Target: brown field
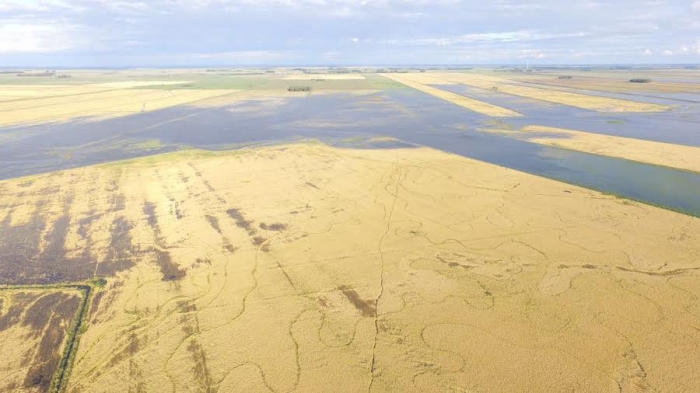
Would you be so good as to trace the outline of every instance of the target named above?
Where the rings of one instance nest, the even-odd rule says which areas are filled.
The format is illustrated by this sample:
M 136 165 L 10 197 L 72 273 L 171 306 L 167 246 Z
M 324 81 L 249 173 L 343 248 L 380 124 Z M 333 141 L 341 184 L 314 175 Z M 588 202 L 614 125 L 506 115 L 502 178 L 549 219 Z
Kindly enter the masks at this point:
M 0 352 L 2 356 L 0 363 L 0 392 L 46 392 L 50 389 L 62 356 L 69 328 L 73 323 L 80 304 L 80 295 L 78 291 L 50 289 L 43 290 L 17 289 L 12 290 L 0 289 Z
M 440 80 L 463 84 L 484 89 L 498 88 L 498 92 L 560 104 L 603 112 L 662 112 L 670 109 L 668 106 L 584 94 L 544 88 L 538 88 L 521 85 L 505 78 L 483 75 L 460 73 L 433 73 L 428 76 Z
M 421 74 L 380 74 L 383 76 L 425 93 L 429 94 L 467 109 L 493 117 L 511 117 L 522 116 L 517 112 L 481 101 L 426 85 L 432 83 L 441 83 L 441 81 Z
M 34 123 L 57 122 L 80 118 L 100 119 L 125 116 L 145 111 L 151 111 L 200 101 L 236 93 L 236 90 L 218 89 L 196 90 L 197 89 L 168 90 L 128 89 L 123 84 L 138 85 L 134 82 L 116 82 L 122 87 L 108 87 L 109 83 L 74 86 L 21 86 L 0 86 L 0 127 Z
M 0 245 L 1 266 L 20 280 L 73 279 L 108 276 L 107 288 L 95 297 L 68 385 L 68 392 L 116 391 L 437 391 L 653 391 L 693 391 L 700 383 L 696 365 L 700 363 L 700 269 L 700 219 L 426 148 L 394 150 L 342 150 L 314 142 L 216 153 L 187 151 L 0 182 L 0 232 L 17 237 Z M 1 317 L 8 315 L 4 299 Z
M 543 126 L 528 126 L 520 130 L 525 132 L 544 133 L 544 136 L 531 137 L 527 139 L 532 142 L 574 150 L 597 154 L 686 170 L 700 172 L 700 148 L 696 147 L 621 137 Z M 564 134 L 566 138 L 555 137 Z M 545 134 L 552 134 L 551 138 Z

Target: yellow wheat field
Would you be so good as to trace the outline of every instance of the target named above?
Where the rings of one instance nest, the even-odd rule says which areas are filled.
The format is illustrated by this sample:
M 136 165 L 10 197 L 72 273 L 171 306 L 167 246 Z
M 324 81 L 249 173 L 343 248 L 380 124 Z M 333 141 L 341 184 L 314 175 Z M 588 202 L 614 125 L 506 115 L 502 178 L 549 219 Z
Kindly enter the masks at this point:
M 70 328 L 74 323 L 82 295 L 77 290 L 61 289 L 4 289 L 0 286 L 0 352 L 3 356 L 0 360 L 0 392 L 45 392 L 49 390 L 63 354 Z
M 29 90 L 25 89 L 23 94 L 34 91 L 40 92 L 31 99 L 21 99 L 7 100 L 0 102 L 0 126 L 9 126 L 27 124 L 64 121 L 77 118 L 103 118 L 125 116 L 131 114 L 193 103 L 203 100 L 234 94 L 237 90 L 221 90 L 217 89 L 197 90 L 193 89 L 171 90 L 125 89 L 107 89 L 100 87 L 98 91 L 93 87 L 63 89 L 50 87 L 44 88 L 36 87 Z M 10 97 L 21 89 L 0 87 L 0 97 Z
M 439 83 L 439 80 L 431 79 L 420 74 L 379 74 L 415 89 L 442 99 L 473 111 L 486 115 L 494 117 L 510 117 L 521 116 L 520 113 L 501 107 L 454 93 L 429 86 L 423 83 L 431 83 L 435 82 Z
M 219 153 L 188 151 L 0 182 L 0 230 L 42 240 L 21 255 L 56 255 L 47 269 L 60 269 L 69 263 L 73 274 L 106 276 L 109 284 L 95 296 L 68 385 L 68 392 L 117 391 L 406 391 L 631 391 L 646 390 L 693 391 L 700 383 L 696 367 L 700 362 L 700 305 L 700 219 L 425 148 L 394 150 L 342 150 L 313 142 Z
M 566 135 L 566 138 L 539 136 L 527 139 L 532 142 L 574 150 L 620 158 L 692 171 L 700 172 L 700 148 L 696 147 L 606 135 L 544 126 L 529 126 L 522 129 L 522 131 L 550 134 Z

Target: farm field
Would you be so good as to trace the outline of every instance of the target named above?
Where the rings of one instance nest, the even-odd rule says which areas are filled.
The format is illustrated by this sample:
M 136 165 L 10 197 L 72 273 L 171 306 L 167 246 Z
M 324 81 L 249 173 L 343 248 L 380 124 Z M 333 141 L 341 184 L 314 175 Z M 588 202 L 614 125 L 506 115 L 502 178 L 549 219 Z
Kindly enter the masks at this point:
M 597 111 L 608 112 L 661 112 L 669 109 L 667 106 L 642 102 L 618 99 L 585 94 L 548 89 L 532 87 L 514 84 L 503 78 L 490 76 L 450 73 L 443 74 L 435 73 L 428 76 L 430 82 L 443 81 L 457 83 L 463 83 L 467 85 L 484 89 L 496 89 L 500 92 L 530 98 Z M 418 79 L 422 78 L 422 74 L 416 74 Z
M 696 158 L 700 156 L 700 147 L 678 145 L 590 133 L 581 131 L 539 126 L 529 126 L 521 130 L 526 133 L 534 133 L 534 135 L 525 137 L 532 142 L 609 156 L 618 157 L 630 160 L 700 172 L 700 161 Z M 563 135 L 568 136 L 565 138 L 557 137 Z
M 687 346 L 696 339 L 694 303 L 699 291 L 696 260 L 700 255 L 700 220 L 430 149 L 348 150 L 307 143 L 220 153 L 184 152 L 2 182 L 4 196 L 16 187 L 37 198 L 20 206 L 48 218 L 44 227 L 28 239 L 52 233 L 64 238 L 61 261 L 75 264 L 69 271 L 98 271 L 112 278 L 92 303 L 89 329 L 83 334 L 67 391 L 92 391 L 108 385 L 117 391 L 142 388 L 245 390 L 288 390 L 314 388 L 354 391 L 359 385 L 379 390 L 419 390 L 434 386 L 478 386 L 487 382 L 498 391 L 519 387 L 566 386 L 592 392 L 619 386 L 673 386 L 680 390 L 698 383 L 688 366 L 700 360 L 700 354 Z M 6 216 L 4 232 L 23 224 L 16 206 Z M 527 373 L 510 372 L 496 379 L 488 370 L 524 369 Z M 40 190 L 64 184 L 52 197 L 41 194 Z M 62 221 L 59 211 L 70 211 L 69 222 Z M 508 360 L 489 354 L 508 351 Z M 584 366 L 572 353 L 586 354 Z M 40 256 L 50 244 L 32 250 Z M 551 380 L 551 373 L 568 377 Z M 667 331 L 678 338 L 669 343 Z M 46 267 L 60 272 L 64 266 Z M 654 225 L 637 226 L 640 220 Z
M 124 87 L 134 87 L 132 82 L 124 85 L 117 81 L 117 85 L 93 85 L 82 89 L 47 86 L 32 86 L 31 90 L 18 89 L 14 86 L 6 87 L 0 86 L 0 96 L 5 98 L 0 104 L 0 126 L 12 126 L 42 122 L 57 122 L 80 118 L 99 119 L 122 116 L 171 107 L 235 93 L 235 90 L 148 90 L 144 89 L 132 90 Z M 34 97 L 29 99 L 12 99 L 18 96 Z
M 692 83 L 674 83 L 674 79 L 700 80 L 695 70 L 652 70 L 648 88 L 625 82 L 639 73 L 594 69 L 578 87 L 583 71 L 427 70 L 377 70 L 335 75 L 336 69 L 270 69 L 66 70 L 67 79 L 0 76 L 0 354 L 0 391 L 60 392 L 187 391 L 253 392 L 330 391 L 694 391 L 700 384 L 700 263 L 700 106 Z M 288 91 L 302 85 L 311 91 Z
M 44 392 L 54 387 L 55 376 L 61 369 L 67 342 L 73 338 L 71 329 L 81 305 L 81 293 L 75 290 L 61 289 L 1 289 L 0 295 L 0 349 L 3 355 L 0 371 L 0 391 Z
M 461 95 L 438 89 L 416 81 L 415 78 L 399 75 L 385 74 L 386 77 L 423 92 L 437 97 L 470 110 L 489 116 L 496 117 L 508 117 L 521 116 L 516 112 L 484 102 L 472 99 Z M 425 81 L 424 76 L 418 79 Z M 428 79 L 428 81 L 437 81 L 434 79 Z
M 284 80 L 314 80 L 318 79 L 337 80 L 362 80 L 366 78 L 360 74 L 299 74 L 295 74 L 283 77 Z

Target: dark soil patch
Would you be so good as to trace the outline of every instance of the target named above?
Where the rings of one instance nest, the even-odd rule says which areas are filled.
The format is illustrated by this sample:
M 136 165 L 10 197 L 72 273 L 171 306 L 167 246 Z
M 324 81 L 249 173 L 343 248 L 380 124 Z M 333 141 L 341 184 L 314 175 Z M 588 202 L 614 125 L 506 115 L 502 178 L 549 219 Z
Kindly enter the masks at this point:
M 0 224 L 0 269 L 0 284 L 17 284 L 30 281 L 37 276 L 42 275 L 44 269 L 36 263 L 39 252 L 39 246 L 42 233 L 46 226 L 45 219 L 37 209 L 28 222 L 14 226 L 10 225 L 10 216 L 6 217 Z
M 63 322 L 60 318 L 53 317 L 39 345 L 38 351 L 26 376 L 23 383 L 23 387 L 27 389 L 37 389 L 40 391 L 45 392 L 49 390 L 54 375 L 61 359 L 60 353 L 58 350 L 65 336 L 65 327 L 62 326 Z
M 131 230 L 133 226 L 124 216 L 115 217 L 110 230 L 111 234 L 110 242 L 110 246 L 104 260 L 99 265 L 97 271 L 97 275 L 102 277 L 112 275 L 117 272 L 134 266 L 134 259 L 136 252 L 132 244 Z
M 94 318 L 95 314 L 96 314 L 101 301 L 104 296 L 106 292 L 107 291 L 102 291 L 95 293 L 92 299 L 90 307 L 90 318 Z
M 231 254 L 232 254 L 238 249 L 232 245 L 228 239 L 224 238 L 223 247 L 224 250 Z
M 22 383 L 22 388 L 44 392 L 49 391 L 53 380 L 60 366 L 63 356 L 61 348 L 65 338 L 82 304 L 80 297 L 74 294 L 59 292 L 50 293 L 42 296 L 38 293 L 28 293 L 20 292 L 12 294 L 12 306 L 0 319 L 0 331 L 5 330 L 17 325 L 28 327 L 31 331 L 25 339 L 35 339 L 41 337 L 38 345 L 25 353 L 21 363 L 29 368 Z M 7 385 L 1 388 L 11 390 Z
M 159 231 L 158 222 L 155 210 L 155 205 L 151 202 L 145 202 L 143 208 L 143 212 L 146 216 L 149 225 L 157 234 Z
M 192 339 L 186 349 L 191 353 L 194 366 L 192 369 L 196 381 L 200 391 L 205 392 L 211 391 L 211 381 L 208 368 L 206 355 L 202 347 L 196 339 Z
M 171 256 L 169 252 L 156 249 L 155 252 L 155 261 L 159 267 L 163 276 L 162 281 L 176 281 L 180 280 L 186 276 L 186 269 L 180 269 L 178 265 L 174 263 Z
M 46 245 L 39 259 L 46 261 L 50 260 L 59 261 L 64 260 L 66 251 L 64 247 L 65 240 L 67 236 L 68 229 L 70 222 L 70 217 L 66 214 L 64 214 L 55 221 L 52 228 L 45 237 Z
M 78 227 L 77 232 L 83 239 L 87 238 L 88 234 L 89 234 L 89 230 L 93 222 L 100 218 L 103 214 L 97 214 L 95 210 L 91 210 L 86 216 L 78 220 Z
M 235 221 L 235 223 L 238 227 L 246 230 L 251 237 L 257 232 L 255 228 L 252 227 L 253 221 L 246 220 L 242 213 L 238 209 L 232 208 L 226 211 L 227 215 Z
M 376 305 L 374 300 L 366 300 L 362 299 L 359 295 L 353 288 L 343 285 L 338 287 L 354 307 L 365 317 L 376 317 Z
M 222 233 L 219 222 L 218 218 L 214 216 L 210 215 L 205 215 L 205 217 L 210 226 L 220 234 Z
M 39 296 L 38 294 L 21 292 L 13 294 L 11 305 L 4 314 L 0 315 L 0 331 L 4 331 L 20 322 L 20 319 L 25 308 Z
M 260 228 L 264 230 L 275 231 L 282 231 L 287 229 L 289 225 L 282 223 L 271 223 L 273 224 L 260 223 Z
M 64 293 L 57 292 L 43 296 L 33 303 L 25 312 L 22 323 L 23 326 L 29 326 L 32 330 L 32 336 L 37 337 L 41 334 L 44 328 L 52 316 L 58 315 L 65 319 L 69 320 L 75 315 L 81 299 L 73 295 L 69 295 Z
M 126 200 L 125 201 L 125 196 L 121 194 L 119 194 L 115 196 L 113 207 L 113 212 L 117 212 L 125 210 Z

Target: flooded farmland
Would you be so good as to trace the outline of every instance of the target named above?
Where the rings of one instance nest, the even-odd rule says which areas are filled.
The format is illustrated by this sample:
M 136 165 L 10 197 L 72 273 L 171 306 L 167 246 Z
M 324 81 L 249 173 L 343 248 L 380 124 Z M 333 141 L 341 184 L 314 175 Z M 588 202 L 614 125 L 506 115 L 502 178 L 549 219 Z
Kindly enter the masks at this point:
M 334 390 L 342 372 L 348 392 L 367 385 L 378 391 L 414 391 L 451 386 L 496 386 L 495 390 L 512 391 L 527 384 L 534 390 L 579 389 L 583 380 L 591 392 L 626 386 L 658 386 L 671 374 L 680 390 L 697 384 L 697 374 L 680 371 L 685 365 L 700 363 L 700 352 L 689 350 L 696 341 L 700 216 L 697 109 L 696 103 L 655 97 L 652 107 L 611 92 L 603 100 L 587 94 L 559 95 L 553 104 L 537 90 L 513 90 L 511 94 L 454 83 L 428 83 L 438 77 L 414 74 L 337 77 L 328 85 L 315 74 L 303 77 L 320 90 L 301 94 L 287 92 L 284 75 L 227 81 L 229 90 L 206 91 L 204 78 L 170 92 L 175 82 L 121 81 L 115 93 L 98 86 L 8 88 L 9 93 L 39 95 L 36 99 L 13 99 L 0 104 L 0 113 L 14 113 L 0 130 L 0 334 L 13 355 L 0 364 L 0 389 L 38 391 L 277 391 Z M 73 115 L 76 93 L 93 98 L 89 110 Z M 481 375 L 487 358 L 504 377 Z M 570 355 L 572 349 L 590 358 L 585 365 Z M 54 114 L 52 122 L 28 122 Z M 496 353 L 509 352 L 507 363 Z M 435 74 L 448 81 L 454 74 Z
M 282 98 L 250 100 L 218 108 L 202 108 L 183 106 L 101 121 L 82 120 L 51 124 L 0 129 L 2 166 L 0 177 L 5 179 L 62 169 L 189 148 L 220 150 L 250 145 L 274 143 L 311 138 L 346 147 L 371 147 L 371 145 L 347 143 L 359 138 L 390 137 L 412 144 L 431 147 L 514 169 L 610 193 L 696 215 L 700 213 L 700 174 L 608 157 L 529 143 L 525 139 L 485 133 L 479 130 L 496 127 L 516 130 L 532 124 L 578 129 L 598 133 L 695 146 L 700 146 L 700 106 L 686 105 L 683 113 L 670 112 L 647 114 L 604 114 L 502 94 L 482 91 L 462 85 L 441 85 L 437 87 L 519 111 L 526 116 L 495 121 L 486 116 L 471 112 L 431 96 L 407 89 L 391 90 L 364 95 L 346 94 L 321 95 L 298 98 Z

